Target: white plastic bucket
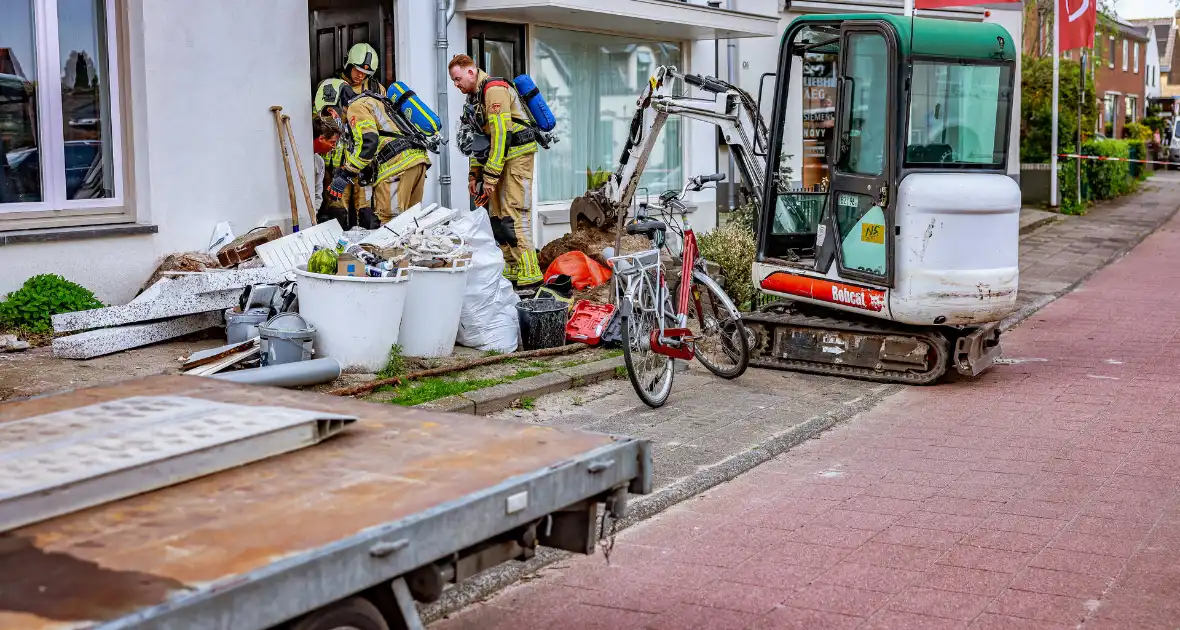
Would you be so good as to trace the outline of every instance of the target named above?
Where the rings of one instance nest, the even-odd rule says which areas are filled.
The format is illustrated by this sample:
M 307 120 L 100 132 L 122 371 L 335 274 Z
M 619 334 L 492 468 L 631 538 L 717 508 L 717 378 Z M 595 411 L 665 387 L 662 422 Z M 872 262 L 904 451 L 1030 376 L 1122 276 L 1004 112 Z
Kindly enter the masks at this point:
M 327 275 L 308 272 L 303 264 L 294 269 L 298 277 L 299 312 L 317 331 L 314 344 L 317 358 L 336 358 L 346 372 L 376 373 L 387 364 L 391 346 L 398 343 L 402 319 L 411 277 L 410 269 L 400 269 L 397 276 L 381 278 Z
M 436 358 L 452 354 L 458 332 L 466 288 L 470 259 L 454 259 L 449 266 L 438 268 L 412 267 L 413 272 L 402 322 L 399 342 L 405 356 L 423 358 Z

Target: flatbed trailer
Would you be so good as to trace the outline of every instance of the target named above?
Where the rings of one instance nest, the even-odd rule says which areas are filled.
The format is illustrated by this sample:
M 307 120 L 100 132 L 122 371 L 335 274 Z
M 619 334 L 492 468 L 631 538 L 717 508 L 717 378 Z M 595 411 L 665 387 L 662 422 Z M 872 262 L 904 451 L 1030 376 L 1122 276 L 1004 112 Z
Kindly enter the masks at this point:
M 421 628 L 414 601 L 434 602 L 448 585 L 503 562 L 530 557 L 538 544 L 581 553 L 593 553 L 602 510 L 622 513 L 628 494 L 647 494 L 651 488 L 651 452 L 647 441 L 538 425 L 494 421 L 289 390 L 242 385 L 189 376 L 156 376 L 0 405 L 0 423 L 136 396 L 181 396 L 232 404 L 290 407 L 357 416 L 357 422 L 321 444 L 168 487 L 0 533 L 0 629 L 55 630 L 71 628 L 190 630 L 307 630 Z

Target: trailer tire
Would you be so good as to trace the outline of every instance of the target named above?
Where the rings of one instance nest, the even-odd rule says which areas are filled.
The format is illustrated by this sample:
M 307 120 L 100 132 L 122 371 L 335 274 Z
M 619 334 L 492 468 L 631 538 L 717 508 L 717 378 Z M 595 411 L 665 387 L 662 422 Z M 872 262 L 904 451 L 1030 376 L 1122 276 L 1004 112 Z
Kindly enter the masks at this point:
M 377 607 L 363 597 L 352 597 L 324 607 L 308 615 L 292 625 L 290 630 L 389 630 L 389 627 Z

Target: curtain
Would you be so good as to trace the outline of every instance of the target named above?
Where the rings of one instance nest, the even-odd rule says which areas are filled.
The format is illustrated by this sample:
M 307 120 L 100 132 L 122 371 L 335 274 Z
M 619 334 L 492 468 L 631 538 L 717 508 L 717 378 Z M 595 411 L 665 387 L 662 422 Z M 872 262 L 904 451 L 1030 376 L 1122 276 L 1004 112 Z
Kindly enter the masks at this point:
M 560 141 L 538 156 L 537 175 L 538 196 L 541 203 L 568 201 L 586 192 L 587 172 L 603 169 L 613 171 L 627 136 L 639 89 L 658 65 L 683 65 L 679 44 L 649 42 L 620 37 L 541 27 L 535 30 L 534 57 L 531 64 L 531 74 L 554 113 L 557 123 L 555 134 Z M 669 189 L 679 189 L 683 186 L 680 120 L 674 116 L 668 119 L 640 183 L 654 195 Z

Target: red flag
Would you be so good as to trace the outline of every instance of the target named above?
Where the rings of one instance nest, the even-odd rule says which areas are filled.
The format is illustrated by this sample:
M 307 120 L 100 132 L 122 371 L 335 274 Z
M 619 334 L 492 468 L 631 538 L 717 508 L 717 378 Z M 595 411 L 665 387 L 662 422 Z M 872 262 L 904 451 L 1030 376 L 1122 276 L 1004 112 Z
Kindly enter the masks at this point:
M 914 5 L 916 9 L 933 9 L 949 7 L 967 6 L 971 5 L 1001 3 L 1007 3 L 1020 2 L 1023 0 L 916 0 Z
M 1059 25 L 1059 50 L 1064 51 L 1076 48 L 1092 48 L 1094 44 L 1095 32 L 1097 19 L 1096 8 L 1097 0 L 1056 0 L 1060 3 L 1058 7 Z

